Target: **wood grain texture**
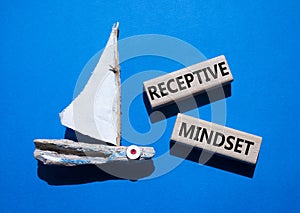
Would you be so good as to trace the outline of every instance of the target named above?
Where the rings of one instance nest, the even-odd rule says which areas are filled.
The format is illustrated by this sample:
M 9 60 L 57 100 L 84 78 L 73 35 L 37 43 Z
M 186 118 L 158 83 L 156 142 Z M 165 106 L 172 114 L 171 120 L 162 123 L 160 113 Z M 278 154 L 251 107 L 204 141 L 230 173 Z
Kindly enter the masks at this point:
M 224 55 L 222 55 L 217 57 L 173 72 L 153 79 L 147 81 L 143 83 L 146 94 L 150 104 L 151 108 L 154 109 L 174 103 L 202 93 L 222 87 L 229 84 L 234 80 L 232 75 L 226 59 Z
M 34 157 L 44 163 L 44 164 L 57 165 L 73 166 L 85 164 L 100 164 L 116 162 L 126 162 L 133 161 L 127 158 L 126 154 L 127 146 L 109 146 L 105 145 L 91 144 L 79 142 L 75 142 L 70 140 L 64 139 L 59 140 L 43 139 L 37 139 L 33 141 L 35 142 L 36 149 L 34 153 Z M 137 160 L 144 160 L 151 159 L 155 154 L 154 148 L 150 147 L 139 147 L 141 151 L 140 158 Z
M 182 114 L 178 114 L 171 138 L 172 142 L 178 143 L 198 148 L 226 157 L 245 162 L 251 164 L 256 164 L 262 140 L 262 138 L 258 136 L 247 133 L 223 126 L 209 122 L 196 118 Z

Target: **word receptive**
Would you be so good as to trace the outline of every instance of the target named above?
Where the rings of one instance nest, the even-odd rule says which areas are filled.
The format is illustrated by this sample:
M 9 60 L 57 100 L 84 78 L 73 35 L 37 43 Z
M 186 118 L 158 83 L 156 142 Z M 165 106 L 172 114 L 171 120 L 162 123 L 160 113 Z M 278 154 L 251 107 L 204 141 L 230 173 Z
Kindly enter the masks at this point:
M 195 96 L 209 91 L 214 89 L 223 87 L 229 84 L 234 80 L 227 62 L 225 56 L 222 55 L 212 59 L 187 67 L 179 70 L 144 82 L 144 90 L 146 93 L 149 102 L 152 109 L 156 109 L 167 105 L 181 101 L 192 96 Z
M 171 138 L 171 142 L 198 148 L 206 151 L 211 152 L 224 157 L 244 162 L 248 164 L 256 164 L 262 140 L 261 137 L 216 124 L 192 117 L 181 114 L 178 114 Z

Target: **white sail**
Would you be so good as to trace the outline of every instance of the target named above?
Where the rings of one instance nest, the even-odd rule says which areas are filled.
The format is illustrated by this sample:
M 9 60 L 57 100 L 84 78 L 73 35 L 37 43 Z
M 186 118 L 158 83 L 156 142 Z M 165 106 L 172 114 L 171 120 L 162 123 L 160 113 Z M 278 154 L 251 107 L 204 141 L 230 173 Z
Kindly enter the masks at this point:
M 80 133 L 104 142 L 107 142 L 114 145 L 120 145 L 120 79 L 117 41 L 118 37 L 118 22 L 113 27 L 109 39 L 103 52 L 90 78 L 81 93 L 73 100 L 71 104 L 60 113 L 60 120 L 63 125 Z

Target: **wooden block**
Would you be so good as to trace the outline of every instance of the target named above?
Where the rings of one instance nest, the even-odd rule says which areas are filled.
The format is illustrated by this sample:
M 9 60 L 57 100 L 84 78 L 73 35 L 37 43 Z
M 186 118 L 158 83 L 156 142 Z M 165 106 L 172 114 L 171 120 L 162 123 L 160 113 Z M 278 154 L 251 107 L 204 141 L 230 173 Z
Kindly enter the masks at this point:
M 215 153 L 215 154 L 219 155 L 251 164 L 256 164 L 261 145 L 262 139 L 261 137 L 216 124 L 182 114 L 178 114 L 171 138 L 171 141 L 183 145 L 199 148 L 206 151 Z
M 224 55 L 212 59 L 187 67 L 179 70 L 144 82 L 144 91 L 146 92 L 148 100 L 152 109 L 156 109 L 167 105 L 181 101 L 192 96 L 198 95 L 214 89 L 222 87 L 229 84 L 233 81 L 233 77 L 225 57 Z

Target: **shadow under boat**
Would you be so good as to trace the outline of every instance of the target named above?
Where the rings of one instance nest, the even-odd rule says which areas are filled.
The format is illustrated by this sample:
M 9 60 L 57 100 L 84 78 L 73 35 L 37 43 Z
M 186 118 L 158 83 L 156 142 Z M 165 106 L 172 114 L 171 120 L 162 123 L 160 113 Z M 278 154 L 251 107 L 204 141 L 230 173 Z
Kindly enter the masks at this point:
M 149 176 L 153 173 L 154 169 L 154 165 L 152 160 L 145 160 L 141 161 L 116 163 L 109 163 L 101 165 L 92 165 L 66 166 L 46 165 L 39 161 L 38 162 L 38 168 L 37 172 L 39 179 L 46 181 L 50 185 L 72 185 L 89 183 L 96 182 L 102 182 L 112 180 L 128 180 L 135 181 Z
M 72 185 L 89 183 L 96 182 L 100 182 L 112 180 L 129 180 L 134 181 L 150 176 L 153 172 L 155 170 L 153 160 L 149 159 L 147 160 L 131 160 L 127 162 L 111 162 L 99 165 L 90 165 L 92 164 L 84 165 L 70 166 L 48 165 L 43 164 L 42 162 L 38 160 L 38 167 L 37 171 L 38 177 L 42 180 L 46 181 L 50 185 Z M 71 140 L 75 142 L 81 141 L 85 141 L 85 143 L 97 144 L 110 145 L 85 135 L 79 133 L 70 128 L 66 128 L 64 138 Z

